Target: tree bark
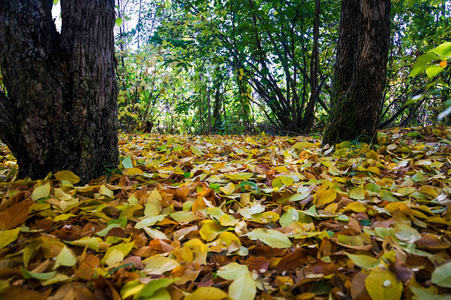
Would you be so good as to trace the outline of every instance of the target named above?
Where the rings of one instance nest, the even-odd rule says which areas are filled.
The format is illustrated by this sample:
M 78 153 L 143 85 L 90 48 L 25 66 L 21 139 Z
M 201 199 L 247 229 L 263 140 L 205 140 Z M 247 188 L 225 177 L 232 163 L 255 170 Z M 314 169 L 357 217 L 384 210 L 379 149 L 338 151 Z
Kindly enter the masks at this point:
M 104 171 L 105 165 L 116 166 L 118 162 L 117 129 L 117 89 L 115 75 L 113 27 L 115 23 L 114 0 L 61 0 L 62 26 L 61 34 L 57 33 L 51 14 L 52 0 L 0 0 L 0 65 L 7 94 L 0 97 L 0 139 L 7 144 L 18 162 L 20 177 L 43 178 L 49 173 L 64 170 L 71 170 L 85 181 L 100 176 Z
M 332 107 L 329 123 L 323 138 L 323 144 L 334 144 L 341 141 L 350 140 L 357 140 L 365 142 L 375 141 L 379 111 L 379 107 L 382 102 L 385 83 L 390 35 L 390 0 L 342 0 L 340 29 L 331 103 Z

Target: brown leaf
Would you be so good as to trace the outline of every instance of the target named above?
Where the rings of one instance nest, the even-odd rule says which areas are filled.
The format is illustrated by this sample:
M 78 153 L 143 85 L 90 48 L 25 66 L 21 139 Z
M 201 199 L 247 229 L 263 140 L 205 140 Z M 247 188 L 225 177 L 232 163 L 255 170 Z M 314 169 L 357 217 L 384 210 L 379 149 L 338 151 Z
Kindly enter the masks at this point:
M 96 272 L 96 269 L 99 267 L 100 261 L 98 257 L 94 255 L 90 254 L 88 254 L 84 260 L 80 262 L 78 269 L 75 270 L 75 275 L 81 279 L 87 280 L 87 281 L 91 280 L 94 276 Z
M 432 234 L 424 234 L 421 238 L 415 241 L 414 243 L 424 248 L 435 249 L 446 249 L 451 247 L 451 245 L 439 239 L 436 235 Z
M 133 268 L 140 269 L 140 270 L 144 268 L 144 266 L 142 262 L 141 257 L 137 256 L 131 256 L 129 257 L 128 257 L 122 261 L 121 265 L 132 264 L 133 264 L 133 266 L 129 266 L 124 269 L 128 270 L 132 270 Z
M 290 271 L 294 270 L 299 269 L 304 266 L 307 260 L 308 254 L 306 251 L 301 248 L 299 248 L 284 257 L 283 257 L 281 261 L 277 265 L 276 269 L 282 271 Z
M 98 299 L 106 299 L 117 300 L 121 300 L 121 296 L 111 283 L 106 279 L 103 276 L 99 276 L 95 281 L 94 286 L 94 294 L 97 300 Z
M 58 289 L 54 296 L 48 298 L 48 300 L 66 300 L 70 299 L 85 300 L 95 300 L 96 298 L 95 297 L 83 283 L 77 282 L 71 282 L 63 285 Z
M 3 290 L 0 294 L 0 299 L 11 300 L 38 300 L 43 299 L 41 300 L 47 299 L 47 295 L 45 294 L 40 294 L 39 292 L 24 288 L 15 286 L 10 286 Z
M 12 229 L 17 227 L 22 224 L 27 220 L 29 212 L 29 208 L 35 203 L 30 200 L 24 200 L 11 206 L 7 208 L 0 213 L 0 229 L 5 230 Z
M 248 269 L 257 271 L 259 273 L 264 273 L 268 270 L 270 262 L 267 258 L 260 256 L 250 256 L 246 261 L 245 263 L 248 265 Z
M 368 274 L 362 273 L 357 273 L 353 278 L 352 280 L 350 292 L 351 292 L 352 299 L 365 300 L 371 300 L 371 298 L 368 293 L 366 289 L 365 282 L 366 277 L 367 278 Z

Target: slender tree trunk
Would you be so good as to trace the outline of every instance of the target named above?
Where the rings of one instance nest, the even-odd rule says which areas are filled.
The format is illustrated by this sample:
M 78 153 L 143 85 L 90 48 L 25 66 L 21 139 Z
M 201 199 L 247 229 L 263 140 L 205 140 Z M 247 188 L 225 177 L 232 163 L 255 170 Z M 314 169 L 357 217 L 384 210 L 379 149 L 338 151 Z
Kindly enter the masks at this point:
M 379 109 L 383 99 L 390 34 L 390 0 L 342 0 L 340 31 L 332 95 L 332 108 L 328 126 L 324 135 L 323 144 L 329 143 L 333 144 L 345 140 L 358 140 L 366 142 L 373 142 L 376 134 Z
M 81 0 L 75 1 L 61 0 L 62 24 L 61 35 L 56 31 L 51 12 L 52 0 L 0 0 L 0 64 L 7 93 L 0 96 L 0 137 L 8 146 L 17 160 L 21 177 L 44 178 L 48 173 L 63 170 L 71 170 L 77 174 L 85 181 L 101 175 L 105 165 L 118 165 L 117 129 L 117 89 L 115 76 L 113 27 L 115 23 L 114 8 L 114 0 Z
M 320 0 L 315 0 L 315 18 L 313 32 L 313 44 L 312 55 L 310 63 L 310 98 L 305 109 L 300 128 L 301 131 L 305 134 L 309 133 L 313 125 L 315 108 L 316 103 L 319 96 L 318 93 L 318 74 L 319 52 L 318 48 L 319 40 L 319 33 L 320 11 Z

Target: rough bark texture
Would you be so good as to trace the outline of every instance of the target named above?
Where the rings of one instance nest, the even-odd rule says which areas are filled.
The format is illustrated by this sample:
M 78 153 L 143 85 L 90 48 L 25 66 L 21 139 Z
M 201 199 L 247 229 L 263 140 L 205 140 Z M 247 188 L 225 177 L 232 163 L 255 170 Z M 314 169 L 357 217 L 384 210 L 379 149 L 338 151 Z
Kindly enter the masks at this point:
M 101 175 L 105 165 L 117 165 L 118 159 L 117 132 L 117 89 L 115 77 L 113 28 L 115 23 L 114 0 L 61 0 L 62 24 L 61 34 L 57 33 L 51 14 L 52 0 L 0 0 L 0 65 L 8 95 L 0 96 L 0 139 L 6 143 L 18 161 L 20 177 L 44 178 L 48 173 L 63 170 L 71 170 L 77 174 L 85 181 Z
M 350 140 L 357 140 L 367 142 L 375 141 L 379 108 L 382 102 L 385 83 L 390 35 L 390 0 L 343 0 L 342 5 L 339 40 L 338 44 L 332 95 L 332 108 L 327 129 L 324 135 L 323 144 L 334 144 L 341 141 Z

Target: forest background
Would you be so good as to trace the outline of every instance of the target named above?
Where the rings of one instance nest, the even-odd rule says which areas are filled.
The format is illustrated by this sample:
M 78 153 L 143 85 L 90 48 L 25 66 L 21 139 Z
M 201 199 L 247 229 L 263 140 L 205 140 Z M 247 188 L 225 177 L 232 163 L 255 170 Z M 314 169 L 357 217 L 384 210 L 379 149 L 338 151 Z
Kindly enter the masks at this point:
M 451 45 L 449 32 L 450 1 L 330 1 L 152 1 L 142 0 L 78 1 L 0 1 L 0 62 L 6 87 L 0 90 L 0 246 L 0 299 L 391 299 L 449 299 L 451 292 L 451 184 L 451 145 L 449 92 Z M 334 137 L 328 145 L 320 135 L 334 117 L 357 125 L 377 115 L 378 133 L 371 129 L 347 142 Z M 57 34 L 51 14 L 53 3 L 61 3 L 64 28 Z M 340 81 L 339 68 L 354 79 L 349 90 Z M 382 99 L 367 89 L 372 83 L 385 87 Z M 348 95 L 370 111 L 336 99 L 345 99 Z M 375 24 L 385 24 L 386 34 L 380 41 Z M 340 66 L 340 42 L 345 54 Z M 116 116 L 122 131 L 118 137 Z
M 235 1 L 223 2 L 191 1 L 175 1 L 117 0 L 117 18 L 116 36 L 119 92 L 119 116 L 121 128 L 126 131 L 140 130 L 160 132 L 205 134 L 209 133 L 230 134 L 254 133 L 264 131 L 276 134 L 321 132 L 325 127 L 331 105 L 332 84 L 340 18 L 340 3 L 336 1 Z M 449 105 L 449 66 L 421 55 L 449 40 L 451 1 L 393 1 L 391 11 L 390 45 L 386 85 L 378 122 L 379 129 L 391 126 L 437 125 L 437 115 Z M 426 66 L 437 69 L 439 74 L 424 71 Z M 411 70 L 419 56 L 416 70 Z M 451 125 L 448 117 L 444 124 Z

